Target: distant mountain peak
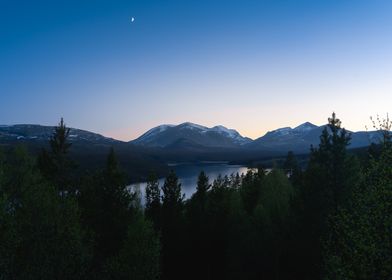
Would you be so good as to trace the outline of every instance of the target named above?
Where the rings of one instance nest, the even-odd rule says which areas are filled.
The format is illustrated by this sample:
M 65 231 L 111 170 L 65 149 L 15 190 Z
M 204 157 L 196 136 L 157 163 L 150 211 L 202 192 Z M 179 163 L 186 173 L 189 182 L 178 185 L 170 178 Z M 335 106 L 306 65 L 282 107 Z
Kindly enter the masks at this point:
M 311 130 L 318 127 L 318 126 L 315 125 L 309 122 L 306 122 L 294 128 L 294 130 L 301 131 L 306 131 Z
M 218 125 L 211 128 L 190 122 L 185 122 L 175 126 L 169 126 L 165 125 L 156 127 L 151 129 L 132 142 L 139 144 L 149 146 L 168 147 L 166 146 L 172 147 L 179 143 L 184 144 L 185 140 L 192 141 L 196 144 L 203 146 L 209 146 L 214 147 L 218 146 L 237 147 L 249 143 L 251 139 L 241 136 L 236 130 L 227 128 L 222 125 Z M 177 141 L 182 138 L 184 138 L 180 141 Z
M 51 126 L 47 126 L 32 124 L 18 124 L 14 125 L 0 125 L 0 138 L 7 139 L 27 140 L 42 141 L 48 141 L 52 135 L 55 127 Z M 84 130 L 74 128 L 70 128 L 70 133 L 69 137 L 71 138 L 73 142 L 78 141 L 98 142 L 103 143 L 107 143 L 122 142 L 102 135 Z
M 222 125 L 219 125 L 212 127 L 210 130 L 221 132 L 236 132 L 234 133 L 239 134 L 236 130 L 232 129 L 230 129 Z
M 168 124 L 164 124 L 155 127 L 149 130 L 139 137 L 137 140 L 141 142 L 146 141 L 147 141 L 151 138 L 152 138 L 156 135 L 160 133 L 161 133 L 169 128 L 174 127 L 174 125 Z
M 185 122 L 178 125 L 178 127 L 185 128 L 195 129 L 204 130 L 208 130 L 208 127 L 207 127 L 197 124 L 190 122 Z
M 277 130 L 269 131 L 266 135 L 270 134 L 269 135 L 273 134 L 274 135 L 279 135 L 281 136 L 289 134 L 292 130 L 292 128 L 290 127 L 282 127 L 284 128 L 275 129 Z

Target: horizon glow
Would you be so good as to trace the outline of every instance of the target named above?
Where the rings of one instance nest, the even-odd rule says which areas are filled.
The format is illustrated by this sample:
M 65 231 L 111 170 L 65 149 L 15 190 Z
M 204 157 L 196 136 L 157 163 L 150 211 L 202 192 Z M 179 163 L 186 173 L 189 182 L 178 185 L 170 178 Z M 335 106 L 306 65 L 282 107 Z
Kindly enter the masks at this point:
M 392 99 L 392 1 L 342 0 L 315 1 L 307 0 L 284 0 L 242 1 L 238 0 L 140 1 L 74 1 L 3 1 L 0 5 L 0 124 L 33 123 L 55 126 L 62 116 L 68 126 L 84 129 L 125 141 L 134 139 L 153 127 L 162 124 L 177 124 L 189 121 L 209 127 L 220 125 L 235 129 L 242 135 L 254 139 L 280 127 L 294 127 L 307 121 L 319 125 L 325 124 L 334 110 L 342 121 L 342 126 L 353 131 L 365 130 L 371 124 L 369 118 L 378 114 L 382 117 L 389 113 Z

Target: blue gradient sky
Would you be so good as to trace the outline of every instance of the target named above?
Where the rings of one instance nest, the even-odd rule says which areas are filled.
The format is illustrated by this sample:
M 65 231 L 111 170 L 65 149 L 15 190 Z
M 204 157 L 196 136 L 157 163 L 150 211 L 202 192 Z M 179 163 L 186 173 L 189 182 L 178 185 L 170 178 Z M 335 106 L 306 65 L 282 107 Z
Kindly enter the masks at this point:
M 124 140 L 133 139 L 151 127 L 164 123 L 176 124 L 189 121 L 209 126 L 220 124 L 237 129 L 241 134 L 254 138 L 263 135 L 266 131 L 285 126 L 295 126 L 306 121 L 323 124 L 334 109 L 346 128 L 362 131 L 369 122 L 369 116 L 377 114 L 386 115 L 392 104 L 392 1 L 330 0 L 320 1 L 282 0 L 236 1 L 224 0 L 96 1 L 32 1 L 0 0 L 0 124 L 33 123 L 55 125 L 62 115 L 68 125 L 93 131 Z M 130 16 L 135 17 L 135 23 L 130 23 Z

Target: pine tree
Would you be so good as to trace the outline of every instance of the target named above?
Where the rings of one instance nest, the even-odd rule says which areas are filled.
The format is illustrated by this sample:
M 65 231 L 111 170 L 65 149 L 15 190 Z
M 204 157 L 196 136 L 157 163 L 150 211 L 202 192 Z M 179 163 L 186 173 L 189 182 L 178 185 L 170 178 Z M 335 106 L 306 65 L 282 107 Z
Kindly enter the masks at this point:
M 71 177 L 73 175 L 71 171 L 75 168 L 75 164 L 69 157 L 69 150 L 72 145 L 68 140 L 70 131 L 70 128 L 67 128 L 62 117 L 59 124 L 54 129 L 54 131 L 49 141 L 50 147 L 50 152 L 46 151 L 46 149 L 42 149 L 40 156 L 39 154 L 38 162 L 41 172 L 45 177 L 56 185 L 60 191 L 74 191 L 73 181 Z
M 206 175 L 204 171 L 201 171 L 198 177 L 197 186 L 195 196 L 202 201 L 205 201 L 208 190 L 212 187 L 211 186 L 209 183 L 209 179 Z
M 183 269 L 185 264 L 182 262 L 186 261 L 181 257 L 184 254 L 183 241 L 185 237 L 183 233 L 184 229 L 183 212 L 183 203 L 184 197 L 181 193 L 181 185 L 178 181 L 178 178 L 174 171 L 171 171 L 169 175 L 166 178 L 162 190 L 162 255 L 163 277 L 166 279 L 174 279 L 183 276 L 180 269 Z
M 182 208 L 184 197 L 181 193 L 181 185 L 178 181 L 178 178 L 173 169 L 167 177 L 162 188 L 162 205 L 164 209 L 165 212 L 169 214 L 179 213 Z
M 339 206 L 344 204 L 358 176 L 358 172 L 357 168 L 358 164 L 352 156 L 347 155 L 347 146 L 349 145 L 351 137 L 341 125 L 341 121 L 337 119 L 334 112 L 331 118 L 328 119 L 329 123 L 324 129 L 320 138 L 320 143 L 318 149 L 312 149 L 307 175 L 308 183 L 309 187 L 308 192 L 318 196 L 313 198 L 315 204 L 319 204 L 317 207 L 324 211 L 324 217 L 333 211 L 335 211 Z
M 209 237 L 207 233 L 207 199 L 208 191 L 210 188 L 209 180 L 204 171 L 201 171 L 198 177 L 196 192 L 192 195 L 191 199 L 187 201 L 186 208 L 186 213 L 188 234 L 187 235 L 188 241 L 187 243 L 189 247 L 188 252 L 189 253 L 187 257 L 192 265 L 188 267 L 190 268 L 194 266 L 199 268 L 188 278 L 193 279 L 207 279 L 209 265 L 207 260 L 206 253 L 208 250 L 208 239 Z
M 350 197 L 350 203 L 333 214 L 329 220 L 330 231 L 324 245 L 325 252 L 324 254 L 326 279 L 392 279 L 392 243 L 391 239 L 392 215 L 392 148 L 390 134 L 391 122 L 387 119 L 379 122 L 380 126 L 376 128 L 381 131 L 383 136 L 381 140 L 381 154 L 377 157 L 370 156 L 370 162 L 364 173 L 364 179 L 360 185 L 355 187 Z
M 328 120 L 328 124 L 323 130 L 318 148 L 312 148 L 308 168 L 305 174 L 304 183 L 304 188 L 301 189 L 301 194 L 304 205 L 303 213 L 304 217 L 304 225 L 306 237 L 304 237 L 304 255 L 308 258 L 306 262 L 315 264 L 308 267 L 309 277 L 315 277 L 320 274 L 320 264 L 322 261 L 322 239 L 324 239 L 330 230 L 328 223 L 329 216 L 334 215 L 340 207 L 346 206 L 349 202 L 349 197 L 352 191 L 360 182 L 361 178 L 359 164 L 356 158 L 347 154 L 347 146 L 349 145 L 351 137 L 341 125 L 341 121 L 337 119 L 334 112 Z
M 96 276 L 102 273 L 107 262 L 117 254 L 118 254 L 126 238 L 128 228 L 135 211 L 133 204 L 136 195 L 130 193 L 126 186 L 123 173 L 120 168 L 113 148 L 111 148 L 107 157 L 105 169 L 93 177 L 85 181 L 79 195 L 79 199 L 82 210 L 82 215 L 84 223 L 92 233 L 92 237 L 94 240 L 94 257 L 91 272 Z
M 255 208 L 259 199 L 262 186 L 262 182 L 264 175 L 264 170 L 260 169 L 258 173 L 254 173 L 250 169 L 245 176 L 242 181 L 242 186 L 240 190 L 241 196 L 243 200 L 243 204 L 245 209 L 248 213 L 250 215 L 252 215 Z
M 56 128 L 55 126 L 55 130 L 52 136 L 49 141 L 50 142 L 51 152 L 59 157 L 64 156 L 68 153 L 69 149 L 72 145 L 73 144 L 68 141 L 68 139 L 70 132 L 70 128 L 67 128 L 63 120 L 63 118 L 61 118 L 60 122 Z
M 161 226 L 161 207 L 162 209 L 161 200 L 161 194 L 157 177 L 153 174 L 151 174 L 148 179 L 146 188 L 146 192 L 145 213 L 146 217 L 152 221 L 154 228 L 156 232 L 160 230 Z

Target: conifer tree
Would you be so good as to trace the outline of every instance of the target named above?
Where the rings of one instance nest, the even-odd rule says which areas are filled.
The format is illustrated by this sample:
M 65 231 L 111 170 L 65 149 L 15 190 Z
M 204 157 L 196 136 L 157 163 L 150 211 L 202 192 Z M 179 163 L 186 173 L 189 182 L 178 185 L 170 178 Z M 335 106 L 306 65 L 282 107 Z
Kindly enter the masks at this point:
M 183 220 L 183 203 L 184 197 L 181 193 L 181 185 L 178 181 L 178 178 L 174 171 L 171 171 L 165 180 L 162 190 L 162 247 L 162 255 L 163 277 L 167 279 L 174 279 L 182 276 L 181 272 L 185 265 L 184 260 L 181 256 L 184 256 L 184 250 L 183 241 L 185 237 L 183 233 L 184 229 Z
M 176 214 L 180 212 L 182 208 L 183 204 L 184 197 L 181 193 L 181 185 L 178 181 L 178 178 L 173 169 L 167 177 L 162 188 L 162 205 L 164 210 L 166 214 Z
M 113 148 L 111 148 L 107 157 L 105 169 L 94 177 L 86 182 L 81 190 L 79 197 L 80 203 L 82 207 L 82 215 L 84 223 L 92 232 L 92 236 L 94 239 L 94 257 L 91 270 L 98 275 L 103 272 L 103 269 L 108 261 L 118 253 L 126 238 L 128 229 L 135 210 L 132 206 L 135 196 L 129 192 L 126 186 L 123 173 L 120 168 Z
M 161 194 L 158 180 L 155 174 L 150 174 L 150 175 L 147 182 L 146 191 L 145 213 L 146 217 L 152 221 L 155 230 L 159 232 L 161 225 Z
M 195 196 L 199 198 L 201 200 L 205 200 L 208 191 L 211 187 L 211 185 L 209 183 L 209 179 L 206 175 L 204 171 L 201 171 L 198 177 L 197 186 Z
M 243 200 L 243 204 L 245 209 L 248 213 L 248 214 L 252 215 L 255 208 L 259 199 L 260 194 L 262 186 L 262 182 L 264 175 L 264 170 L 260 168 L 259 172 L 258 172 L 254 174 L 250 169 L 245 176 L 242 181 L 242 186 L 240 190 L 241 196 Z
M 322 259 L 322 241 L 330 229 L 327 222 L 330 215 L 334 215 L 339 208 L 345 206 L 349 203 L 349 197 L 351 192 L 360 182 L 360 171 L 359 164 L 355 157 L 347 154 L 347 146 L 349 145 L 351 137 L 341 125 L 341 121 L 337 118 L 335 112 L 328 120 L 328 124 L 323 130 L 318 148 L 312 148 L 308 168 L 305 174 L 304 188 L 301 190 L 304 207 L 303 213 L 304 217 L 304 226 L 306 235 L 303 255 L 307 257 L 307 262 L 321 263 Z M 309 265 L 309 273 L 308 277 L 315 277 L 320 274 L 320 266 L 314 265 Z
M 355 187 L 350 197 L 350 204 L 340 208 L 329 220 L 330 231 L 324 245 L 325 279 L 392 279 L 392 244 L 391 240 L 392 212 L 392 149 L 390 131 L 392 123 L 387 119 L 379 122 L 379 127 L 374 127 L 382 132 L 381 144 L 381 153 L 379 157 L 371 157 L 370 163 L 364 174 L 364 179 L 360 185 Z
M 74 163 L 69 157 L 69 150 L 72 145 L 69 141 L 70 128 L 67 128 L 62 117 L 60 123 L 55 127 L 52 135 L 49 140 L 50 148 L 49 153 L 46 149 L 42 149 L 40 156 L 39 154 L 38 162 L 41 172 L 45 177 L 56 185 L 60 191 L 68 191 L 73 190 L 74 186 L 72 186 L 73 183 L 71 178 L 73 174 L 71 172 L 75 167 Z

